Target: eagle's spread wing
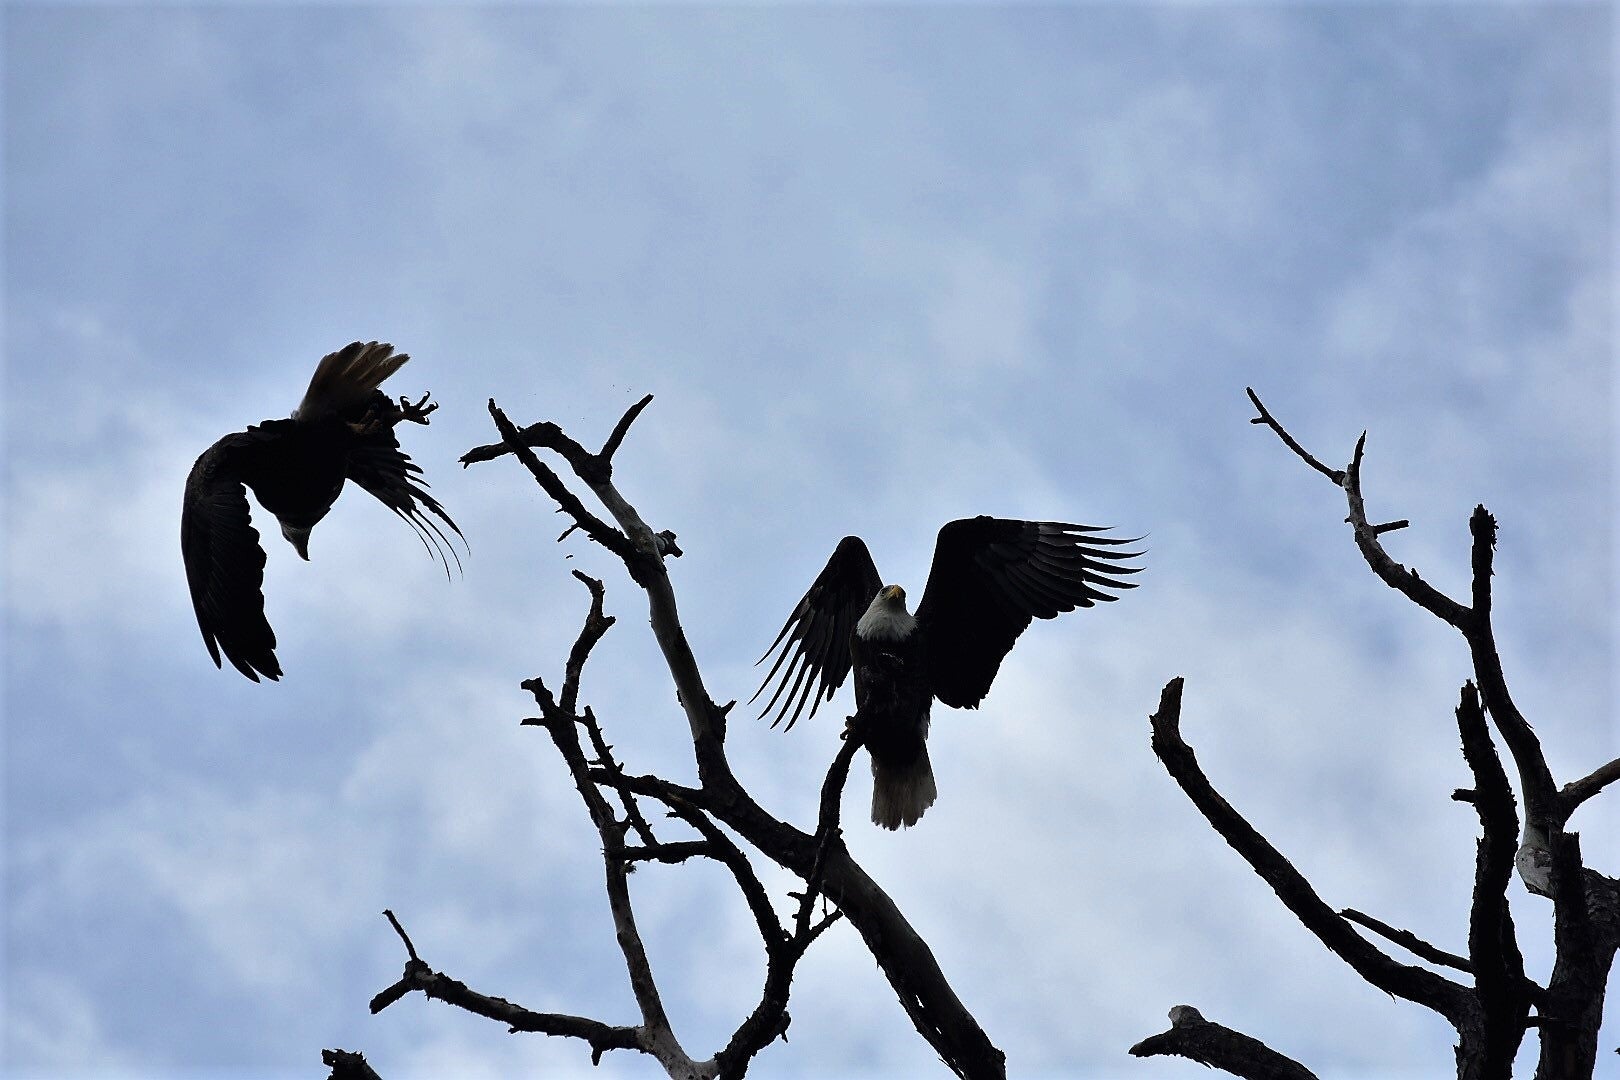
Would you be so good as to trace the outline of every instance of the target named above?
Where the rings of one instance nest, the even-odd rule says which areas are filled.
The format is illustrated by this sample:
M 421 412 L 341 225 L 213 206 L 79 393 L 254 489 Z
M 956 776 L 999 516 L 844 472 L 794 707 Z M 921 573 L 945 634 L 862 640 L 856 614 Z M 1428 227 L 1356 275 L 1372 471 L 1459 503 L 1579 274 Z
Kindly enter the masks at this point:
M 449 569 L 446 553 L 461 566 L 453 544 L 439 525 L 423 511 L 436 517 L 465 544 L 461 531 L 439 503 L 426 489 L 426 481 L 421 479 L 422 469 L 403 452 L 391 426 L 377 425 L 375 430 L 358 435 L 356 443 L 349 450 L 346 475 L 413 527 L 426 547 Z M 380 391 L 373 391 L 372 404 L 377 413 L 383 415 L 398 408 Z
M 1118 598 L 1107 591 L 1133 588 L 1135 583 L 1120 579 L 1141 569 L 1122 563 L 1141 554 L 1120 549 L 1135 540 L 1096 535 L 1104 528 L 1051 522 L 1037 522 L 979 517 L 949 522 L 939 531 L 931 573 L 915 615 L 927 638 L 930 677 L 936 698 L 952 707 L 976 707 L 988 691 L 1005 655 L 1034 618 L 1048 619 L 1074 609 Z
M 266 557 L 251 522 L 244 486 L 233 462 L 233 456 L 264 437 L 251 431 L 224 437 L 198 458 L 186 481 L 181 530 L 182 551 L 195 612 L 205 643 L 217 667 L 221 665 L 221 654 L 248 678 L 258 682 L 261 674 L 273 680 L 283 674 L 274 653 L 275 636 L 265 616 L 262 583 Z
M 786 728 L 796 723 L 808 699 L 811 703 L 810 715 L 842 685 L 851 668 L 850 638 L 857 622 L 883 585 L 866 545 L 859 537 L 847 536 L 839 544 L 827 564 L 795 608 L 761 662 L 780 648 L 780 654 L 750 702 L 758 698 L 782 670 L 780 682 L 760 715 L 769 714 L 781 698 L 781 707 L 772 727 L 793 711 Z

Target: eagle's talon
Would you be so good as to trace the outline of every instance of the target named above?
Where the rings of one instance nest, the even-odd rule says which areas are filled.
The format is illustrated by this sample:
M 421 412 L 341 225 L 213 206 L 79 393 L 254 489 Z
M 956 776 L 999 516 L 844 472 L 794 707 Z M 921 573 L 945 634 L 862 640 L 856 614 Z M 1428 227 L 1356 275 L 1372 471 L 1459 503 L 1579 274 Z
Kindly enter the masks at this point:
M 404 396 L 399 399 L 399 420 L 425 425 L 429 423 L 427 417 L 440 406 L 437 402 L 430 402 L 431 392 L 424 392 L 420 399 L 414 403 Z

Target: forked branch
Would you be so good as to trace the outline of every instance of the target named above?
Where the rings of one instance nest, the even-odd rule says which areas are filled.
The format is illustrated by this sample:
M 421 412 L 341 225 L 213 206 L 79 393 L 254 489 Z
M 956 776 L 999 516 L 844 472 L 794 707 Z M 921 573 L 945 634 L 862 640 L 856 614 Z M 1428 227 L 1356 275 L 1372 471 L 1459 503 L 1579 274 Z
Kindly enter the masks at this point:
M 835 922 L 847 918 L 859 932 L 917 1028 L 958 1076 L 998 1080 L 1006 1075 L 1004 1059 L 954 993 L 927 946 L 889 898 L 850 856 L 838 828 L 840 798 L 860 739 L 846 741 L 829 767 L 814 833 L 806 833 L 764 811 L 735 778 L 724 750 L 728 710 L 712 701 L 682 627 L 663 559 L 681 554 L 671 531 L 653 532 L 613 483 L 612 459 L 650 398 L 641 399 L 623 415 L 598 453 L 591 453 L 551 422 L 516 428 L 492 401 L 489 408 L 502 442 L 469 450 L 464 465 L 513 453 L 576 528 L 620 558 L 633 581 L 647 594 L 650 623 L 666 663 L 691 734 L 699 787 L 680 786 L 658 777 L 628 775 L 616 761 L 592 713 L 574 716 L 578 664 L 571 658 L 561 697 L 554 700 L 537 679 L 526 684 L 542 707 L 537 723 L 551 730 L 602 833 L 611 904 L 623 941 L 629 894 L 618 896 L 628 866 L 639 861 L 712 857 L 730 869 L 758 925 L 766 949 L 767 973 L 761 1001 L 711 1063 L 682 1059 L 700 1075 L 709 1067 L 726 1076 L 741 1076 L 756 1053 L 787 1029 L 787 995 L 797 960 Z M 784 927 L 729 829 L 756 851 L 799 876 L 804 883 L 788 925 Z M 654 798 L 698 833 L 698 840 L 657 843 L 635 805 L 638 798 Z M 633 949 L 626 952 L 643 1017 L 641 1040 L 677 1048 L 660 1007 L 638 986 L 643 980 Z M 594 515 L 558 475 L 535 455 L 534 448 L 548 449 L 561 457 L 607 511 L 608 520 Z M 613 816 L 603 790 L 617 794 L 624 816 Z M 594 760 L 586 760 L 577 729 L 587 732 Z M 582 577 L 593 591 L 593 614 L 599 606 L 598 588 Z M 633 829 L 640 843 L 627 845 L 624 834 Z M 667 1068 L 678 1058 L 661 1056 Z

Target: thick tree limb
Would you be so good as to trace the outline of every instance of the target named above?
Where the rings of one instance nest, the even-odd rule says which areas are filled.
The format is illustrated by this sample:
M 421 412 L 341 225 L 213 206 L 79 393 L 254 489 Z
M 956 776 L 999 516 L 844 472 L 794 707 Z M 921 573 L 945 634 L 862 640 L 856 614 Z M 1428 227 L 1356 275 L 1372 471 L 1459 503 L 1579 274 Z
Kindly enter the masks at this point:
M 372 1068 L 361 1053 L 347 1051 L 340 1049 L 322 1050 L 322 1062 L 332 1069 L 327 1080 L 382 1080 Z
M 1472 617 L 1463 629 L 1484 703 L 1515 762 L 1525 796 L 1527 820 L 1539 825 L 1545 822 L 1550 832 L 1563 828 L 1556 797 L 1556 787 L 1537 736 L 1511 698 L 1505 679 L 1491 621 L 1493 562 L 1498 524 L 1482 505 L 1478 505 L 1469 519 L 1472 538 Z
M 1478 1060 L 1474 1067 L 1480 1077 L 1510 1080 L 1513 1061 L 1523 1036 L 1531 1002 L 1507 896 L 1518 844 L 1518 818 L 1515 798 L 1494 746 L 1476 688 L 1471 682 L 1463 687 L 1456 713 L 1464 756 L 1476 780 L 1474 804 L 1482 827 L 1477 847 L 1475 881 L 1469 923 L 1469 959 L 1475 975 L 1475 991 L 1481 1014 L 1481 1031 L 1465 1033 L 1461 1053 L 1470 1050 L 1470 1039 L 1478 1038 Z
M 1321 942 L 1371 984 L 1388 993 L 1422 1004 L 1459 1023 L 1469 1008 L 1467 988 L 1422 968 L 1400 964 L 1361 937 L 1318 895 L 1306 879 L 1214 789 L 1198 763 L 1192 748 L 1183 740 L 1179 729 L 1183 682 L 1179 676 L 1164 686 L 1157 712 L 1150 718 L 1153 750 L 1187 796 L 1223 838 L 1275 892 L 1285 905 Z
M 1180 1056 L 1249 1080 L 1316 1080 L 1315 1074 L 1294 1060 L 1270 1048 L 1258 1040 L 1217 1023 L 1209 1022 L 1192 1006 L 1180 1005 L 1170 1009 L 1171 1029 L 1143 1040 L 1131 1047 L 1131 1056 L 1142 1057 L 1169 1055 Z
M 1542 1008 L 1541 1047 L 1535 1080 L 1561 1080 L 1566 1077 L 1591 1077 L 1594 1072 L 1607 982 L 1620 942 L 1620 882 L 1583 867 L 1578 836 L 1562 832 L 1552 840 L 1552 890 L 1554 894 L 1554 938 L 1556 958 L 1548 986 L 1548 1000 Z

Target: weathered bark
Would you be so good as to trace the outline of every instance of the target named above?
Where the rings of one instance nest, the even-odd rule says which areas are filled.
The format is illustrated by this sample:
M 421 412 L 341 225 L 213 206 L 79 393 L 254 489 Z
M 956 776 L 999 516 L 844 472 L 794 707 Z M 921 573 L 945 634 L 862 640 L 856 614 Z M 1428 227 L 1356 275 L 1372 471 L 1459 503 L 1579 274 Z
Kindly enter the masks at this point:
M 1154 750 L 1176 781 L 1216 830 L 1276 892 L 1301 922 L 1372 985 L 1444 1015 L 1458 1033 L 1456 1068 L 1460 1080 L 1507 1080 L 1527 1028 L 1536 1027 L 1541 1041 L 1537 1080 L 1591 1080 L 1605 990 L 1620 939 L 1620 883 L 1584 866 L 1578 837 L 1564 828 L 1576 808 L 1620 778 L 1620 760 L 1611 762 L 1559 789 L 1534 730 L 1513 700 L 1505 679 L 1492 623 L 1492 581 L 1497 522 L 1481 505 L 1470 516 L 1472 587 L 1467 605 L 1447 596 L 1385 552 L 1381 536 L 1410 526 L 1405 519 L 1374 525 L 1368 517 L 1360 481 L 1367 434 L 1362 433 L 1347 469 L 1331 469 L 1308 452 L 1248 390 L 1258 414 L 1250 423 L 1268 425 L 1294 454 L 1345 492 L 1354 540 L 1369 569 L 1390 587 L 1460 632 L 1469 649 L 1474 679 L 1464 686 L 1456 713 L 1463 752 L 1476 786 L 1452 794 L 1475 807 L 1480 823 L 1466 957 L 1447 952 L 1350 908 L 1334 914 L 1296 870 L 1216 792 L 1179 733 L 1182 681 L 1175 678 L 1165 687 L 1152 721 Z M 1556 959 L 1552 979 L 1545 989 L 1526 976 L 1506 891 L 1516 865 L 1530 890 L 1553 899 Z M 1428 961 L 1473 975 L 1472 987 L 1396 962 L 1350 929 L 1358 923 Z M 1511 757 L 1525 801 L 1522 847 L 1519 809 L 1492 735 L 1492 727 Z M 1247 1076 L 1234 1061 L 1200 1058 L 1210 1064 Z

